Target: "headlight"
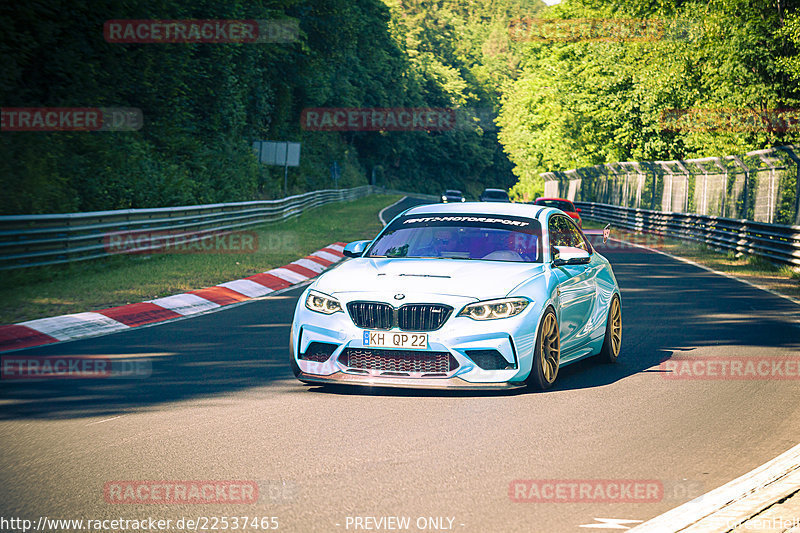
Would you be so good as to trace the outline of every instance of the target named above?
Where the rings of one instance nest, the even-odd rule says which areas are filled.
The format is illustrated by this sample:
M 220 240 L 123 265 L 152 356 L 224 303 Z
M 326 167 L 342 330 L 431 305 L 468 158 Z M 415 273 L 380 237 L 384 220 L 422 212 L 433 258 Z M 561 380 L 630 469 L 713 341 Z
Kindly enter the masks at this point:
M 305 304 L 307 308 L 313 311 L 329 315 L 343 310 L 338 300 L 332 297 L 316 291 L 310 291 L 307 297 Z
M 506 298 L 504 299 L 490 300 L 467 305 L 458 315 L 468 317 L 475 320 L 491 320 L 512 317 L 522 312 L 531 301 L 526 298 Z

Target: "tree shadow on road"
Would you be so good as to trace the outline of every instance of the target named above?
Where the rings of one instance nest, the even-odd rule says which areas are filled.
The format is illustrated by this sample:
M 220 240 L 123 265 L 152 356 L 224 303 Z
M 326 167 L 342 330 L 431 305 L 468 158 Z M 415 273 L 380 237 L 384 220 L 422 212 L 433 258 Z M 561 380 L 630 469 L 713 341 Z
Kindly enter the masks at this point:
M 0 420 L 35 418 L 51 419 L 112 416 L 133 410 L 157 409 L 164 404 L 198 398 L 220 396 L 251 388 L 269 386 L 292 377 L 288 364 L 288 342 L 290 322 L 299 289 L 270 299 L 255 301 L 219 312 L 145 328 L 139 328 L 106 336 L 36 348 L 2 355 L 2 360 L 27 357 L 94 357 L 113 362 L 144 362 L 151 370 L 150 375 L 85 379 L 41 379 L 37 381 L 19 381 L 3 379 L 0 383 Z
M 501 391 L 467 390 L 415 390 L 343 386 L 329 387 L 311 387 L 308 391 L 351 395 L 358 394 L 389 396 L 434 396 L 457 397 L 539 394 L 606 386 L 640 373 L 668 373 L 658 365 L 672 358 L 690 358 L 698 354 L 719 356 L 756 357 L 767 349 L 776 349 L 787 354 L 800 352 L 799 307 L 791 302 L 739 282 L 653 252 L 628 246 L 604 251 L 612 265 L 622 292 L 623 328 L 622 352 L 616 364 L 601 364 L 594 358 L 589 358 L 561 368 L 555 385 L 547 391 L 524 388 Z
M 0 381 L 0 420 L 81 418 L 118 415 L 133 410 L 154 410 L 170 403 L 202 398 L 219 397 L 249 389 L 282 387 L 291 382 L 288 393 L 401 396 L 481 396 L 542 394 L 527 388 L 503 391 L 445 391 L 350 387 L 306 387 L 293 380 L 288 365 L 287 340 L 298 289 L 275 298 L 251 302 L 216 313 L 97 338 L 41 347 L 2 356 L 92 356 L 134 361 L 146 359 L 152 364 L 152 375 L 139 379 L 98 379 L 42 380 L 35 382 Z M 735 356 L 790 354 L 800 352 L 800 330 L 797 326 L 798 305 L 738 282 L 652 252 L 636 249 L 610 251 L 608 255 L 622 290 L 623 322 L 623 344 L 619 361 L 612 365 L 597 364 L 592 358 L 563 368 L 554 387 L 543 394 L 606 386 L 641 373 L 660 372 L 659 363 L 674 356 L 691 357 L 696 353 Z

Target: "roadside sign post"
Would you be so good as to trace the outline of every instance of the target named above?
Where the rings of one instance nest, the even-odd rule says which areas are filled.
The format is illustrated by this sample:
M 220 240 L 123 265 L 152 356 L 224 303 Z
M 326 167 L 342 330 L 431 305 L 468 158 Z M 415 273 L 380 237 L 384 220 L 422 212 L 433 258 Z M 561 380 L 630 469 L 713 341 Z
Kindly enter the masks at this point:
M 332 180 L 334 181 L 334 185 L 337 190 L 338 188 L 338 183 L 340 175 L 340 168 L 338 164 L 338 161 L 334 161 L 331 167 L 331 172 Z
M 284 168 L 284 196 L 288 196 L 288 174 L 289 152 L 289 145 L 288 141 L 285 145 Z
M 253 141 L 253 148 L 258 158 L 259 162 L 266 165 L 284 166 L 284 195 L 288 195 L 288 167 L 292 166 L 295 167 L 299 166 L 300 158 L 301 143 L 288 142 L 282 141 L 278 142 L 272 141 Z

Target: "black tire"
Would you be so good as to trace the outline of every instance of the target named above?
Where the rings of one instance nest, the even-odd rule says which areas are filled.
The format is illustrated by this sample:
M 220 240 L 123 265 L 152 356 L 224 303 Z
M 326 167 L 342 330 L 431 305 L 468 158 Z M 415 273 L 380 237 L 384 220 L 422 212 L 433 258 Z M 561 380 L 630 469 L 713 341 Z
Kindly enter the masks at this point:
M 294 354 L 290 353 L 289 360 L 291 369 L 293 373 L 295 378 L 299 378 L 301 371 L 295 359 Z
M 603 346 L 597 358 L 601 363 L 614 363 L 617 361 L 621 346 L 622 334 L 622 329 L 621 306 L 619 297 L 614 295 L 610 304 Z
M 557 378 L 560 359 L 560 338 L 558 322 L 553 308 L 548 308 L 542 316 L 535 346 L 531 372 L 526 380 L 527 385 L 540 390 L 545 390 L 551 387 Z

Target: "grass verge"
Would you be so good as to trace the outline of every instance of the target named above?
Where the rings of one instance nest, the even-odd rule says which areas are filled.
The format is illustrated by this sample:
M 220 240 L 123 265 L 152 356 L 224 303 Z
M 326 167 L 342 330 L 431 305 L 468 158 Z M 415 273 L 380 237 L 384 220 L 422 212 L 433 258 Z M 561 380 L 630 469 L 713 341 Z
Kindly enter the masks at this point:
M 373 238 L 382 227 L 377 215 L 381 209 L 398 200 L 400 196 L 375 195 L 353 201 L 328 204 L 306 212 L 291 220 L 248 228 L 256 234 L 258 244 L 252 253 L 216 253 L 137 255 L 120 255 L 90 262 L 6 272 L 0 278 L 0 324 L 14 323 L 32 319 L 102 309 L 176 294 L 238 279 L 284 265 L 334 242 Z
M 794 298 L 800 298 L 800 270 L 787 265 L 779 265 L 757 256 L 737 256 L 734 252 L 714 249 L 701 243 L 653 235 L 643 242 L 642 233 L 612 226 L 612 237 L 624 241 L 639 243 L 697 263 L 748 281 L 754 284 Z M 605 227 L 605 223 L 584 219 L 583 224 L 584 229 L 600 229 Z

